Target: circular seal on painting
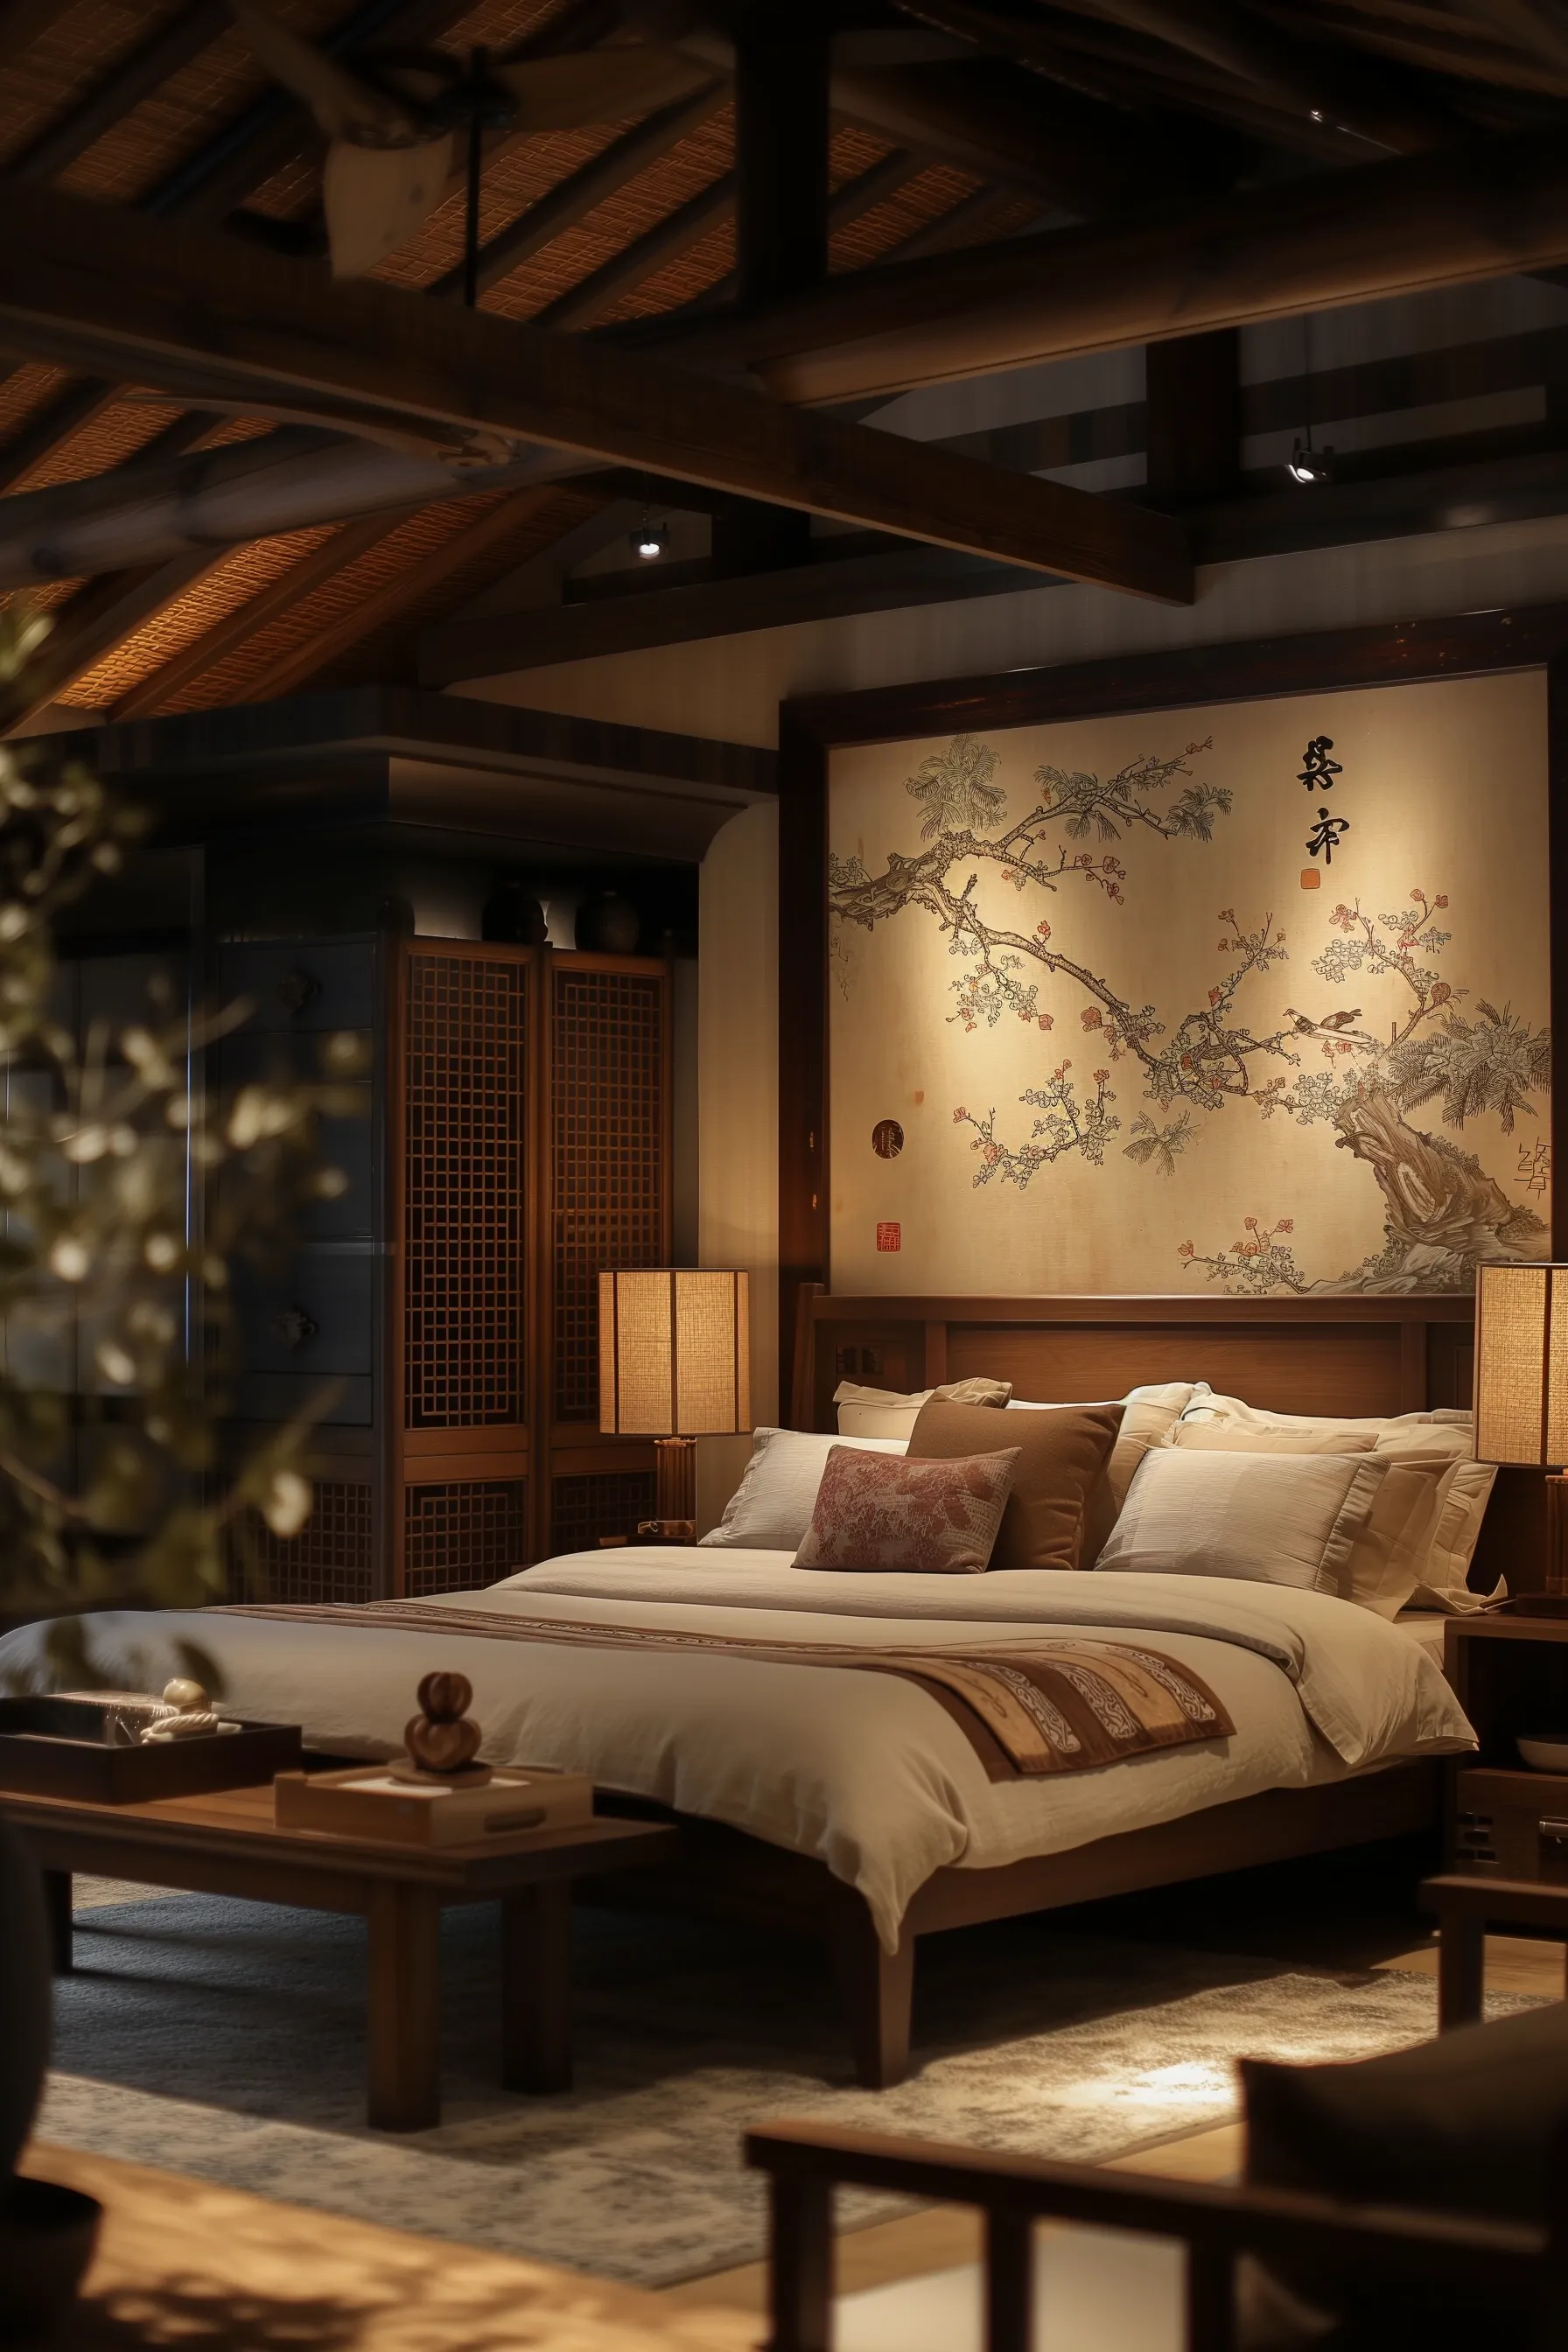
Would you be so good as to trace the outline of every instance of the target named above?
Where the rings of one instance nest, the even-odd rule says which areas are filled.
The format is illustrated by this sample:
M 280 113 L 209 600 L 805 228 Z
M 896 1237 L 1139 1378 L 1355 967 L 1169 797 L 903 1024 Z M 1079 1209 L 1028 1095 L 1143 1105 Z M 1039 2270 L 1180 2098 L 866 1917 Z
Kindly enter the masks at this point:
M 904 1131 L 900 1122 L 889 1118 L 878 1122 L 872 1131 L 872 1147 L 877 1155 L 887 1160 L 896 1157 L 903 1148 L 905 1139 Z

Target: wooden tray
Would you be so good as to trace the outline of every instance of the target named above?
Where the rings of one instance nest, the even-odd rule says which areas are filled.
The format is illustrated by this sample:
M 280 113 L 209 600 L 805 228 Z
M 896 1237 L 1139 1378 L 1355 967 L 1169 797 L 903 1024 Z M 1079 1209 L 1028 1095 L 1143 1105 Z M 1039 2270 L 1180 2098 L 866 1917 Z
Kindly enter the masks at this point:
M 143 1747 L 110 1747 L 103 1739 L 104 1718 L 116 1706 L 113 1699 L 34 1695 L 0 1698 L 0 1791 L 63 1797 L 100 1803 L 131 1803 L 268 1781 L 277 1771 L 300 1768 L 301 1738 L 300 1727 L 245 1723 L 236 1731 Z

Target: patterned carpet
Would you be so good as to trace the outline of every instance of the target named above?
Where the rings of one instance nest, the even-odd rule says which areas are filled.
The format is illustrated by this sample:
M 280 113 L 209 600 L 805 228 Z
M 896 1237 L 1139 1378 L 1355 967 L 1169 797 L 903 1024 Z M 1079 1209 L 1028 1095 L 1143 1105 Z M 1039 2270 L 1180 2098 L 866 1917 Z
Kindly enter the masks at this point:
M 826 1964 L 816 1949 L 727 1928 L 584 1911 L 579 1919 L 577 2087 L 567 2095 L 531 2099 L 499 2089 L 497 1915 L 482 1907 L 448 1914 L 443 1927 L 445 2120 L 435 2131 L 400 2137 L 370 2133 L 363 2122 L 363 1930 L 357 1921 L 197 1896 L 110 1900 L 79 1916 L 78 1974 L 58 1985 L 54 2075 L 38 2130 L 46 2139 L 152 2163 L 368 2219 L 657 2286 L 756 2258 L 763 2249 L 762 2196 L 738 2160 L 742 2129 L 768 2116 L 809 2116 L 1094 2161 L 1232 2115 L 1232 2063 L 1244 2053 L 1300 2059 L 1357 2056 L 1424 2038 L 1436 2029 L 1434 1980 L 1415 1975 L 1294 1973 L 1268 1961 L 1073 1934 L 1040 1921 L 1013 1921 L 931 1940 L 921 1953 L 914 2079 L 879 2096 L 853 2087 Z M 868 2197 L 845 2202 L 851 2224 L 900 2210 Z

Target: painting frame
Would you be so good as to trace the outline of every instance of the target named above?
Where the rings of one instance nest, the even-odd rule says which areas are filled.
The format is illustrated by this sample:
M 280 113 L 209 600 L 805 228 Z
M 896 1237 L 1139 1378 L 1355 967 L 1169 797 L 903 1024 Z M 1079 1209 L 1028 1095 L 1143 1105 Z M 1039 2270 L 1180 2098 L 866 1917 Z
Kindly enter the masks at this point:
M 828 1283 L 831 1165 L 827 875 L 829 772 L 833 751 L 853 745 L 1270 698 L 1316 690 L 1379 687 L 1532 669 L 1547 678 L 1549 1017 L 1554 1035 L 1568 1017 L 1568 604 L 1556 603 L 1058 664 L 984 675 L 787 698 L 779 709 L 779 1244 L 781 1395 L 793 1393 L 802 1290 Z M 1551 1245 L 1553 1257 L 1568 1256 L 1568 1183 L 1552 1189 Z M 1554 1161 L 1568 1139 L 1568 1098 L 1554 1086 L 1545 1113 Z

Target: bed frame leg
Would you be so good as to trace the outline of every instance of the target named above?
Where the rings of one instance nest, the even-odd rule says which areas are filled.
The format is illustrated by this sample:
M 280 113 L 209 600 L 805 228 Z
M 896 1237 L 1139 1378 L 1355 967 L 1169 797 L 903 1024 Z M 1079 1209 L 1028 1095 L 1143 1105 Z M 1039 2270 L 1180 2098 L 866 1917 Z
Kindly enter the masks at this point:
M 838 1917 L 833 1934 L 834 1957 L 851 2040 L 856 2076 L 862 2088 L 889 2089 L 905 2077 L 909 2067 L 915 1948 L 914 1935 L 906 1932 L 897 1953 L 889 1956 L 882 1947 L 864 1903 L 858 1898 Z

